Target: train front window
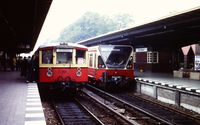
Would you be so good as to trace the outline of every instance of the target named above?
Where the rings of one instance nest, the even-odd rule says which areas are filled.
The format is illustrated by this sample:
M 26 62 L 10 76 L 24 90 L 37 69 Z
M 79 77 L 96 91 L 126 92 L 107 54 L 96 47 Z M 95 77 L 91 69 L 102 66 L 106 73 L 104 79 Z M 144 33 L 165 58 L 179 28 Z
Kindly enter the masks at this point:
M 85 64 L 86 62 L 86 51 L 84 50 L 76 50 L 76 63 L 79 64 Z
M 42 50 L 42 63 L 45 64 L 52 64 L 53 62 L 53 51 L 51 50 Z
M 106 64 L 108 68 L 125 68 L 125 64 L 126 65 L 132 51 L 132 48 L 128 46 L 101 46 L 100 49 L 101 55 Z
M 72 49 L 57 49 L 56 52 L 56 58 L 57 56 L 56 63 L 59 64 L 63 64 L 67 63 L 68 64 L 72 63 Z

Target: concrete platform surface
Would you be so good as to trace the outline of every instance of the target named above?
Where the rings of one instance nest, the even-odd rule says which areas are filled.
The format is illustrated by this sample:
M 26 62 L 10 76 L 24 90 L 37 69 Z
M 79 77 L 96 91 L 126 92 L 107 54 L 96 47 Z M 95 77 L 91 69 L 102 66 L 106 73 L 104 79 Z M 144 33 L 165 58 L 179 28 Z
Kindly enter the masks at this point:
M 136 78 L 140 78 L 146 80 L 157 82 L 164 83 L 171 85 L 179 86 L 183 86 L 187 88 L 189 88 L 200 89 L 200 80 L 195 80 L 187 78 L 178 78 L 173 76 L 173 74 L 167 73 L 158 73 L 144 72 L 140 73 L 142 72 L 135 72 L 135 74 Z
M 4 72 L 0 71 L 0 125 L 32 125 L 30 124 L 39 125 L 46 125 L 42 108 L 39 95 L 37 88 L 37 84 L 26 83 L 24 78 L 20 76 L 20 72 L 14 71 L 8 71 Z M 38 111 L 37 114 L 30 114 L 34 112 L 32 110 L 29 105 L 33 105 L 36 104 L 40 106 L 41 111 Z M 38 99 L 37 100 L 34 104 L 29 100 L 34 98 Z M 33 121 L 37 124 L 35 124 L 29 121 Z M 32 117 L 36 116 L 35 117 L 35 118 Z M 38 122 L 39 124 L 36 123 Z

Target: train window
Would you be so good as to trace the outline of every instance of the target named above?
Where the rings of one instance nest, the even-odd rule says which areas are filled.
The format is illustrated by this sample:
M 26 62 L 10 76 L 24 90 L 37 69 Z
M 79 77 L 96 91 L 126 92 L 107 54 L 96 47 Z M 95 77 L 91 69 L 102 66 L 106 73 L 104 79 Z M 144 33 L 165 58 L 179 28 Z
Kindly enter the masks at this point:
M 95 52 L 94 54 L 94 67 L 96 67 L 96 58 L 97 54 Z
M 53 51 L 51 50 L 43 50 L 42 53 L 42 63 L 45 64 L 52 64 L 53 62 Z
M 102 58 L 100 57 L 102 56 L 98 56 L 98 68 L 106 68 L 106 67 Z
M 106 64 L 108 68 L 125 68 L 125 66 L 128 60 L 130 55 L 132 52 L 132 48 L 127 46 L 102 46 L 101 50 L 100 48 L 101 55 Z
M 147 52 L 147 63 L 158 63 L 158 52 Z
M 76 50 L 76 63 L 79 64 L 85 64 L 86 63 L 85 59 L 86 61 L 86 51 L 84 50 Z
M 57 49 L 56 52 L 56 58 L 57 56 L 56 62 L 57 64 L 61 64 L 68 63 L 68 64 L 72 63 L 72 49 Z
M 133 52 L 133 63 L 136 63 L 136 52 Z
M 93 54 L 91 54 L 93 53 L 89 54 L 89 67 L 93 67 Z

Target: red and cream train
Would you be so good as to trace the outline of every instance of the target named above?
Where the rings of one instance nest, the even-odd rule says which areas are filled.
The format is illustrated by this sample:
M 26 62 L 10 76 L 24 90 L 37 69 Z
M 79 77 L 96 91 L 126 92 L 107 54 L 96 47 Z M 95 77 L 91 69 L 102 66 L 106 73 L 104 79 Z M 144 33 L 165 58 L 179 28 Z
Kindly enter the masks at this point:
M 89 47 L 88 49 L 89 59 L 89 63 L 88 72 L 89 82 L 96 84 L 100 86 L 112 85 L 116 85 L 123 86 L 128 85 L 132 83 L 134 78 L 133 55 L 133 49 L 131 46 L 127 45 L 97 45 L 99 46 Z
M 133 47 L 126 45 L 102 45 L 91 47 L 86 47 L 82 45 L 76 44 L 66 43 L 68 44 L 50 45 L 46 46 L 42 46 L 37 50 L 37 54 L 39 59 L 39 65 L 38 82 L 42 84 L 46 84 L 63 88 L 76 88 L 86 83 L 92 83 L 104 86 L 107 85 L 120 85 L 130 83 L 134 79 L 133 60 Z
M 72 44 L 68 43 L 67 44 L 63 43 L 64 44 L 43 46 L 39 47 L 38 52 L 37 50 L 39 61 L 39 65 L 38 82 L 43 84 L 47 84 L 52 86 L 64 88 L 76 88 L 87 82 L 88 82 L 88 71 L 87 54 L 88 50 L 86 46 L 76 44 Z

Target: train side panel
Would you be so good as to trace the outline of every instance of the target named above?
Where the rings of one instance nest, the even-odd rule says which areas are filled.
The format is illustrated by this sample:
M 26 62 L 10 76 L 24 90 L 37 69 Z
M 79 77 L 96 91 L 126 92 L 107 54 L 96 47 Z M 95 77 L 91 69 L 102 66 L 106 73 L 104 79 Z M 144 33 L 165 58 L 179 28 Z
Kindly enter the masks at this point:
M 108 77 L 117 76 L 127 77 L 133 80 L 134 78 L 134 71 L 132 70 L 125 70 L 121 69 L 117 70 L 113 70 L 109 69 L 109 70 L 104 69 L 100 69 L 88 68 L 89 74 L 88 72 L 89 77 L 92 77 L 96 79 L 94 80 L 99 80 L 103 77 L 102 74 L 106 72 Z

